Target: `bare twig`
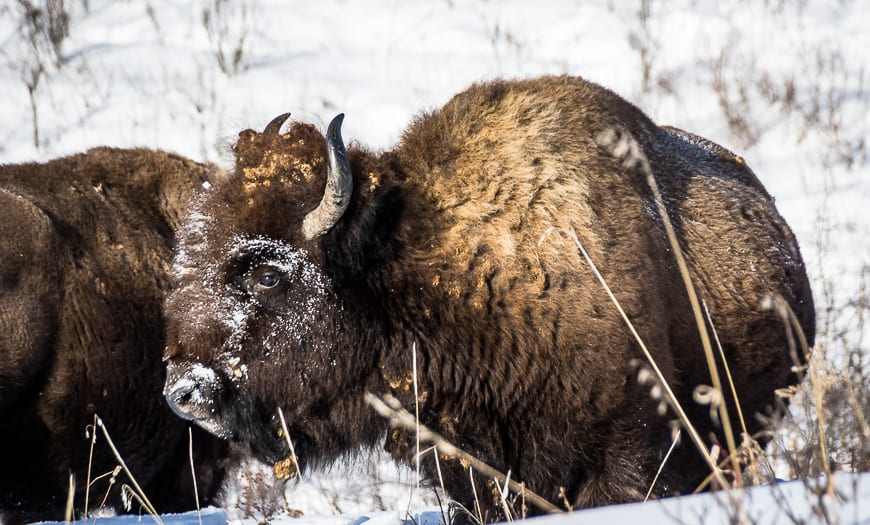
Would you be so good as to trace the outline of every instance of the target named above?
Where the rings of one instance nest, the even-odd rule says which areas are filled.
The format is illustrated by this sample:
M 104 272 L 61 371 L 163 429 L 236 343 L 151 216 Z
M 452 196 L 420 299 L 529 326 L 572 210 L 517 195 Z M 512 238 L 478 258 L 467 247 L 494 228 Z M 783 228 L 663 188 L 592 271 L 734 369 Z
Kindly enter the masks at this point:
M 282 430 L 290 451 L 293 464 L 295 468 L 295 475 L 298 476 L 302 473 L 301 472 L 298 462 L 298 459 L 291 439 L 289 433 L 285 418 L 282 410 L 279 406 L 278 413 Z
M 197 481 L 194 462 L 193 451 L 193 445 L 192 428 L 188 426 L 189 436 L 189 454 L 191 473 L 198 519 L 199 525 L 202 525 L 202 520 L 200 502 L 198 491 Z
M 84 517 L 87 518 L 89 511 L 89 494 L 92 481 L 91 479 L 92 471 L 94 449 L 96 441 L 96 423 L 97 417 L 95 413 L 94 418 L 94 423 L 86 428 L 86 436 L 88 436 L 91 442 L 90 445 L 88 465 L 86 483 L 84 509 Z
M 648 501 L 657 482 L 665 466 L 677 444 L 678 444 L 681 436 L 681 431 L 678 430 L 675 434 L 673 441 L 661 463 L 644 499 L 644 502 Z
M 635 170 L 644 175 L 650 188 L 680 272 L 691 306 L 711 377 L 712 385 L 720 394 L 723 390 L 716 364 L 709 335 L 699 301 L 688 267 L 662 196 L 646 156 L 634 138 L 627 132 L 614 129 L 610 129 L 597 136 L 598 144 L 609 149 L 615 158 L 621 161 L 624 167 Z M 741 482 L 740 466 L 736 459 L 736 445 L 725 402 L 719 404 L 719 412 L 730 456 L 734 459 L 733 465 L 737 474 L 736 479 L 738 486 Z
M 74 476 L 71 472 L 69 479 L 68 493 L 66 505 L 65 510 L 65 523 L 69 524 L 73 517 L 74 498 L 75 492 L 75 481 Z
M 662 389 L 665 399 L 677 415 L 682 425 L 687 431 L 694 444 L 705 460 L 718 483 L 723 487 L 730 487 L 722 474 L 720 469 L 710 456 L 703 441 L 683 409 L 651 353 L 641 338 L 604 278 L 580 242 L 574 230 L 564 232 L 571 238 L 611 300 L 629 329 L 652 369 Z M 548 228 L 539 242 L 543 242 L 552 231 L 565 231 L 557 228 Z
M 156 522 L 163 525 L 163 521 L 158 514 L 155 508 L 151 503 L 127 466 L 125 462 L 112 440 L 101 418 L 95 415 L 96 424 L 102 431 L 114 455 L 120 466 L 124 471 L 135 488 L 137 492 L 135 495 L 147 512 L 152 515 Z
M 440 453 L 467 461 L 473 467 L 488 477 L 495 478 L 508 485 L 513 492 L 518 493 L 525 491 L 527 499 L 539 509 L 549 513 L 561 513 L 560 509 L 545 499 L 512 480 L 508 480 L 507 476 L 473 456 L 455 446 L 438 434 L 416 420 L 416 418 L 404 409 L 396 398 L 388 394 L 383 400 L 368 392 L 365 396 L 366 402 L 375 409 L 378 414 L 390 420 L 391 426 L 399 426 L 409 430 L 419 427 L 420 439 L 434 444 Z

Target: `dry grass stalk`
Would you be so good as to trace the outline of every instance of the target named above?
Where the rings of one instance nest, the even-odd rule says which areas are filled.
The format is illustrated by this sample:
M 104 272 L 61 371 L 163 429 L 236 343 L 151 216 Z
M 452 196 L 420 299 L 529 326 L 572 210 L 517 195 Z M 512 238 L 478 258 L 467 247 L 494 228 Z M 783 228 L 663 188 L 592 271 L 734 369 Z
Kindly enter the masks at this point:
M 440 461 L 438 455 L 438 450 L 436 446 L 433 446 L 420 452 L 418 458 L 427 453 L 431 451 L 433 455 L 440 486 L 442 494 L 447 494 L 444 486 L 443 477 L 440 466 Z M 436 488 L 432 487 L 438 502 L 439 510 L 441 511 L 443 523 L 446 525 L 450 523 L 445 514 L 441 498 Z
M 74 476 L 71 472 L 69 479 L 69 482 L 67 500 L 65 508 L 65 523 L 69 523 L 73 520 L 74 493 L 75 495 L 75 481 Z
M 780 294 L 772 294 L 764 299 L 761 305 L 761 309 L 771 310 L 778 316 L 786 328 L 786 333 L 793 362 L 794 362 L 794 371 L 799 374 L 802 380 L 802 375 L 807 366 L 800 363 L 804 362 L 808 363 L 812 355 L 812 350 L 809 345 L 799 321 L 787 301 Z M 803 359 L 798 355 L 798 350 L 802 353 Z
M 396 398 L 387 394 L 383 400 L 368 392 L 365 397 L 366 401 L 381 416 L 389 419 L 392 427 L 400 426 L 410 431 L 419 428 L 420 439 L 432 443 L 437 449 L 442 454 L 464 460 L 487 477 L 497 479 L 501 482 L 507 484 L 514 493 L 523 494 L 537 508 L 548 513 L 559 513 L 563 511 L 542 497 L 527 489 L 521 484 L 509 479 L 502 473 L 473 456 L 455 446 L 438 434 L 416 420 L 416 418 L 404 409 Z
M 129 494 L 136 498 L 142 506 L 155 520 L 158 524 L 163 525 L 163 522 L 156 510 L 149 500 L 131 472 L 113 442 L 103 422 L 99 417 L 95 415 L 96 424 L 102 431 L 106 439 L 108 444 L 120 466 L 126 474 L 136 491 L 131 489 Z
M 507 498 L 509 494 L 508 483 L 500 484 L 498 478 L 492 478 L 500 495 L 499 500 L 505 515 L 505 521 L 513 521 L 514 519 L 511 510 L 511 506 L 507 502 Z M 509 481 L 511 473 L 510 469 L 507 473 L 506 478 Z
M 713 388 L 721 395 L 723 391 L 715 360 L 709 335 L 698 297 L 690 275 L 687 264 L 665 205 L 647 158 L 634 138 L 628 133 L 611 129 L 600 134 L 597 140 L 600 145 L 608 148 L 617 160 L 621 161 L 624 167 L 635 170 L 644 175 L 650 188 L 678 266 L 692 308 L 711 378 Z M 718 404 L 719 413 L 733 466 L 736 472 L 736 481 L 739 486 L 742 477 L 739 464 L 736 460 L 736 445 L 728 414 L 727 407 L 723 401 Z
M 411 508 L 415 493 L 420 487 L 420 462 L 421 456 L 419 427 L 417 427 L 415 432 L 416 442 L 416 449 L 415 461 L 416 477 L 414 486 L 410 487 L 408 502 L 406 510 L 406 517 L 410 517 Z M 419 399 L 417 373 L 417 365 L 416 342 L 412 343 L 412 380 L 415 403 L 415 420 L 419 423 Z
M 202 525 L 202 520 L 199 496 L 193 456 L 193 447 L 192 428 L 188 426 L 189 436 L 189 456 L 192 480 L 193 484 L 195 500 L 199 525 Z
M 870 428 L 861 408 L 852 384 L 851 378 L 845 375 L 842 375 L 842 379 L 847 390 L 850 402 L 857 418 L 857 422 L 864 438 L 865 439 L 870 440 Z
M 417 369 L 417 364 L 416 341 L 412 345 L 412 360 L 413 382 L 413 386 L 415 402 L 415 419 L 418 423 L 416 431 L 416 473 L 417 477 L 416 482 L 416 486 L 419 490 L 420 472 L 420 444 L 419 421 L 420 417 L 419 412 L 419 399 Z
M 776 293 L 765 299 L 763 307 L 774 311 L 780 318 L 785 325 L 791 352 L 795 365 L 794 370 L 800 374 L 807 368 L 813 405 L 816 411 L 819 450 L 826 482 L 826 493 L 832 496 L 834 489 L 832 471 L 827 443 L 827 417 L 825 403 L 825 397 L 830 385 L 821 375 L 822 371 L 817 367 L 806 367 L 798 357 L 798 350 L 802 351 L 805 361 L 808 363 L 812 353 L 802 329 L 795 314 L 785 299 Z
M 605 280 L 579 240 L 574 230 L 564 232 L 574 241 L 576 246 L 615 306 L 651 367 L 662 390 L 666 401 L 676 413 L 682 425 L 687 431 L 696 447 L 710 467 L 714 477 L 721 487 L 726 488 L 730 486 L 722 474 L 721 469 L 716 464 L 706 449 L 706 446 L 686 414 L 649 350 L 641 338 Z M 558 230 L 550 227 L 544 234 L 539 242 L 543 242 L 552 232 Z
M 96 424 L 97 417 L 95 413 L 94 418 L 94 423 L 86 429 L 86 435 L 91 440 L 90 445 L 88 465 L 85 492 L 84 513 L 84 517 L 87 518 L 89 510 L 89 498 L 90 488 L 92 483 L 91 479 L 92 473 L 93 457 L 96 440 Z
M 565 487 L 560 487 L 559 495 L 562 500 L 563 505 L 570 513 L 574 510 L 573 506 L 569 500 L 565 491 Z
M 290 438 L 288 429 L 284 415 L 282 410 L 279 406 L 278 413 L 282 431 L 291 453 L 291 458 L 295 469 L 294 476 L 299 476 L 301 473 L 299 465 L 298 460 L 291 438 Z
M 833 482 L 832 472 L 829 455 L 827 448 L 826 425 L 827 414 L 824 404 L 825 395 L 828 389 L 817 368 L 814 367 L 809 369 L 809 374 L 813 403 L 816 409 L 816 414 L 818 421 L 818 439 L 820 450 L 820 454 L 827 483 L 826 491 L 829 495 L 833 494 Z
M 98 510 L 102 510 L 105 507 L 112 489 L 117 480 L 117 478 L 123 470 L 121 466 L 117 465 L 112 471 L 102 475 L 94 479 L 92 483 L 97 481 L 105 477 L 110 476 L 109 479 L 108 486 L 99 506 Z
M 474 497 L 474 503 L 476 515 L 475 517 L 478 523 L 483 524 L 484 522 L 483 516 L 478 496 L 476 489 L 476 485 L 474 480 L 473 469 L 473 465 L 468 467 L 469 478 L 472 490 Z
M 706 303 L 702 301 L 704 311 L 706 318 L 710 325 L 713 335 L 726 375 L 731 392 L 734 399 L 736 408 L 741 426 L 742 434 L 747 437 L 748 433 L 741 405 L 726 357 L 717 332 L 714 325 Z
M 681 431 L 678 430 L 675 434 L 673 441 L 661 463 L 644 499 L 644 503 L 648 501 L 657 482 L 665 466 L 676 446 L 679 442 L 681 435 Z

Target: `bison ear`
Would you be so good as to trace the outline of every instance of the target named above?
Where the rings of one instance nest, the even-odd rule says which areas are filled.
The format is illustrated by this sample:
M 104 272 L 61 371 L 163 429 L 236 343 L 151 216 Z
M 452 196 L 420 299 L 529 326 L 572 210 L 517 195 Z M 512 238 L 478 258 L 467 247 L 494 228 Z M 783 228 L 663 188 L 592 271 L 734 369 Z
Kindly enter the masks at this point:
M 323 245 L 328 263 L 331 268 L 334 277 L 341 281 L 349 280 L 357 283 L 365 276 L 378 269 L 383 263 L 392 258 L 396 245 L 394 234 L 404 207 L 403 193 L 399 187 L 378 187 L 358 209 L 354 203 L 345 218 L 336 225 L 330 233 L 324 236 Z

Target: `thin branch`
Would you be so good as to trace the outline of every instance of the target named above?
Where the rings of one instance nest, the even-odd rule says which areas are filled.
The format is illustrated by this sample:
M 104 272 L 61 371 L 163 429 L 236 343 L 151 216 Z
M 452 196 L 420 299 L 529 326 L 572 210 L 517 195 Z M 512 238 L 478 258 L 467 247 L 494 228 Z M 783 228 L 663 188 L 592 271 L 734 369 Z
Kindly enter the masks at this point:
M 73 515 L 75 488 L 75 482 L 74 475 L 70 472 L 67 500 L 65 510 L 65 523 L 69 524 L 72 521 Z
M 644 499 L 644 503 L 648 501 L 657 482 L 665 466 L 676 446 L 679 442 L 681 436 L 681 432 L 679 429 L 675 434 L 674 439 L 670 447 L 662 461 Z
M 135 488 L 138 492 L 137 497 L 143 505 L 146 510 L 160 525 L 165 525 L 154 507 L 129 469 L 121 455 L 118 451 L 113 442 L 102 420 L 98 416 L 95 417 L 97 425 L 102 431 L 115 457 Z
M 295 468 L 295 475 L 297 476 L 301 475 L 301 471 L 299 466 L 298 461 L 292 441 L 289 435 L 289 433 L 285 418 L 282 410 L 279 406 L 278 412 L 282 430 L 291 453 L 291 457 Z
M 719 468 L 710 456 L 703 441 L 683 409 L 649 350 L 641 338 L 617 299 L 587 252 L 580 242 L 575 231 L 571 230 L 566 232 L 572 239 L 583 257 L 590 266 L 599 282 L 603 287 L 624 321 L 651 367 L 663 391 L 664 398 L 676 413 L 682 425 L 687 431 L 691 439 L 709 466 L 715 479 L 723 487 L 730 487 Z M 551 231 L 556 231 L 556 228 L 548 228 L 542 237 L 541 243 Z
M 468 453 L 456 447 L 441 436 L 424 425 L 418 422 L 415 417 L 404 409 L 396 398 L 388 394 L 383 400 L 368 391 L 365 395 L 365 400 L 380 415 L 390 420 L 391 426 L 400 426 L 410 431 L 419 427 L 420 439 L 434 444 L 440 453 L 467 461 L 472 466 L 489 478 L 495 478 L 506 484 L 516 493 L 525 493 L 530 502 L 541 510 L 550 513 L 559 513 L 564 512 L 542 497 L 525 488 L 521 484 L 509 479 L 502 473 Z
M 726 375 L 735 404 L 743 434 L 749 434 L 745 423 L 745 419 L 743 414 L 741 405 L 726 357 L 717 332 L 714 325 L 708 308 L 706 302 L 702 302 L 706 316 L 711 328 L 724 368 Z
M 608 148 L 616 159 L 621 161 L 624 167 L 637 170 L 644 176 L 651 191 L 675 258 L 688 296 L 709 371 L 711 376 L 712 386 L 721 393 L 723 389 L 716 364 L 709 335 L 701 309 L 700 304 L 688 267 L 662 196 L 646 156 L 635 139 L 629 133 L 610 128 L 596 138 L 601 146 Z M 719 403 L 719 411 L 730 456 L 734 459 L 733 465 L 737 474 L 736 479 L 738 485 L 742 478 L 736 456 L 737 449 L 727 410 L 726 403 Z
M 198 519 L 199 525 L 202 525 L 202 520 L 200 502 L 198 491 L 197 479 L 196 478 L 194 461 L 193 450 L 193 446 L 192 427 L 188 426 L 189 434 L 189 455 L 191 472 Z

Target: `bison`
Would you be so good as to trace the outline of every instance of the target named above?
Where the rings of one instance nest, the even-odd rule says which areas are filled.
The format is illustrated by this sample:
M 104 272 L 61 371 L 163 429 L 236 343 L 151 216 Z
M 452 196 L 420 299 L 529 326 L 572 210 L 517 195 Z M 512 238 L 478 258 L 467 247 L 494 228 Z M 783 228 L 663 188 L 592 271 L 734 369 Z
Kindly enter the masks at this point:
M 161 359 L 164 350 L 163 301 L 170 283 L 171 250 L 180 216 L 190 200 L 206 184 L 215 182 L 223 173 L 214 166 L 199 164 L 168 153 L 139 149 L 100 148 L 48 162 L 0 166 L 0 455 L 0 513 L 5 523 L 64 518 L 71 473 L 75 480 L 75 507 L 80 510 L 90 480 L 90 508 L 98 508 L 111 485 L 106 475 L 118 464 L 100 431 L 92 428 L 98 414 L 122 456 L 153 504 L 161 511 L 192 509 L 196 504 L 190 467 L 188 425 L 168 408 L 161 393 L 166 374 Z M 198 428 L 193 434 L 199 493 L 205 502 L 212 501 L 223 478 L 226 444 Z M 107 503 L 121 510 L 120 484 L 131 482 L 121 473 Z M 99 432 L 92 462 L 86 433 Z
M 245 129 L 235 143 L 235 172 L 197 199 L 181 229 L 172 271 L 176 286 L 167 298 L 167 400 L 176 412 L 219 436 L 242 445 L 287 477 L 290 452 L 277 414 L 280 408 L 300 467 L 329 463 L 349 451 L 382 443 L 398 461 L 414 463 L 413 431 L 393 430 L 365 404 L 366 393 L 394 395 L 432 430 L 555 504 L 577 508 L 643 499 L 672 441 L 672 413 L 663 414 L 649 384 L 639 380 L 641 351 L 573 239 L 589 253 L 708 446 L 726 440 L 707 407 L 691 400 L 696 386 L 711 383 L 697 328 L 649 183 L 597 140 L 610 129 L 634 138 L 654 174 L 699 296 L 707 308 L 730 367 L 749 433 L 759 433 L 776 401 L 774 390 L 796 382 L 785 325 L 759 304 L 771 294 L 784 298 L 812 344 L 815 308 L 797 242 L 770 197 L 743 159 L 699 136 L 654 124 L 644 113 L 609 90 L 579 78 L 562 76 L 475 84 L 439 109 L 415 118 L 394 150 L 376 153 L 356 144 L 346 150 L 340 134 L 341 114 L 323 135 L 312 125 L 296 122 L 282 134 L 283 114 L 260 133 Z M 651 491 L 658 497 L 694 490 L 710 472 L 693 445 L 684 439 Z M 440 467 L 448 494 L 470 510 L 476 500 L 465 461 L 443 456 Z M 500 519 L 499 500 L 483 485 L 476 489 L 484 520 Z M 429 479 L 439 479 L 431 453 L 421 465 Z

